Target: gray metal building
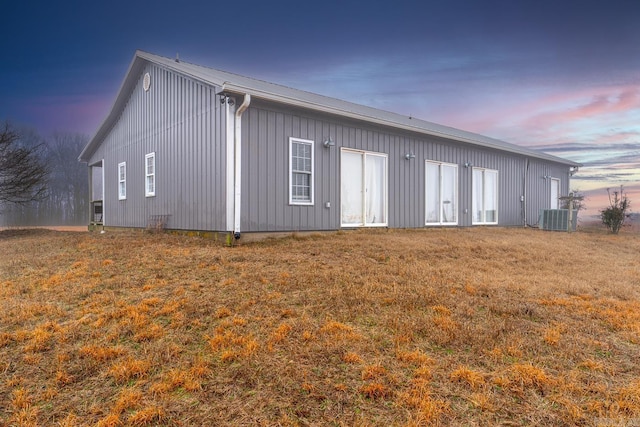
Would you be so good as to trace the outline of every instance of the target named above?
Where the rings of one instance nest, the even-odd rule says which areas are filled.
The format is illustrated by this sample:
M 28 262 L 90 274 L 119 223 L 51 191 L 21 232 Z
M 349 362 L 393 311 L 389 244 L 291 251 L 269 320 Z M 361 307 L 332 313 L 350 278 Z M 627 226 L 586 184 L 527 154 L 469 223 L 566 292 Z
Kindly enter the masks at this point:
M 484 136 L 242 76 L 137 51 L 109 114 L 78 158 L 88 164 L 92 203 L 91 222 L 105 226 L 144 228 L 156 222 L 169 229 L 245 232 L 324 230 L 358 227 L 386 227 L 409 228 L 439 226 L 505 225 L 536 225 L 539 210 L 557 208 L 559 197 L 568 194 L 570 177 L 580 165 L 574 162 Z

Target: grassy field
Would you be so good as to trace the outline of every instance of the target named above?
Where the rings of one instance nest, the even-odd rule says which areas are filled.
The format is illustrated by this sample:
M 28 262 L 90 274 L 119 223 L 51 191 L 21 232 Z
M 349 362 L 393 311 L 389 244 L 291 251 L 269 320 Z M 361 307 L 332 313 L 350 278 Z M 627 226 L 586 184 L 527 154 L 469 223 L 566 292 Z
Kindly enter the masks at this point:
M 640 234 L 628 232 L 615 236 L 599 231 L 568 234 L 526 229 L 476 228 L 401 231 L 367 230 L 264 241 L 227 248 L 201 238 L 143 233 L 68 233 L 43 230 L 4 230 L 0 237 L 0 425 L 30 426 L 213 425 L 380 425 L 510 425 L 640 425 Z

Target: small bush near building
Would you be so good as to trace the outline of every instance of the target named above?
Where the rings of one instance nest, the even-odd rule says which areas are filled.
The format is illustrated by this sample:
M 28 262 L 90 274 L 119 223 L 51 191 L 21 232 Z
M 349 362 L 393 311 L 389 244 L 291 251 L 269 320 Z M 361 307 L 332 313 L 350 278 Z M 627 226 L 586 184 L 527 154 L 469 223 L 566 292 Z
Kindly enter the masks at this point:
M 630 206 L 630 203 L 626 194 L 624 194 L 623 187 L 620 185 L 620 190 L 612 193 L 609 188 L 607 190 L 609 197 L 610 206 L 601 211 L 601 218 L 603 223 L 613 234 L 617 234 L 622 226 L 623 226 L 626 218 L 629 217 L 628 211 Z

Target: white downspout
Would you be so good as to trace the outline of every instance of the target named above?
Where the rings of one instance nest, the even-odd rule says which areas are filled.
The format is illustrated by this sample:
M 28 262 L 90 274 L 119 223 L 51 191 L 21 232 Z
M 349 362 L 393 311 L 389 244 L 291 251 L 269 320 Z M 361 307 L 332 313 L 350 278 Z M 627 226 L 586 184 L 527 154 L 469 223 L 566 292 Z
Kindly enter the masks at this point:
M 92 222 L 94 222 L 94 207 L 93 200 L 94 202 L 93 191 L 93 167 L 88 164 L 88 161 L 87 164 L 88 173 L 89 193 L 89 224 L 87 224 L 88 226 Z
M 226 168 L 227 172 L 226 181 L 226 230 L 231 233 L 234 229 L 234 182 L 235 178 L 234 169 L 234 139 L 233 112 L 231 111 L 230 104 L 227 100 L 225 94 L 224 96 L 226 112 L 225 111 L 226 123 Z
M 105 220 L 106 205 L 105 184 L 105 164 L 104 157 L 101 161 L 101 165 L 102 195 L 102 220 L 103 230 L 102 230 L 104 233 L 104 226 L 106 225 Z
M 522 202 L 523 206 L 523 220 L 524 224 L 522 225 L 526 228 L 528 226 L 527 211 L 527 197 L 528 197 L 527 193 L 528 179 L 529 164 L 529 160 L 527 157 L 525 160 L 524 176 L 523 185 L 523 198 Z
M 234 192 L 235 196 L 234 205 L 234 238 L 239 239 L 240 235 L 241 205 L 241 150 L 242 146 L 241 135 L 241 130 L 242 122 L 241 117 L 244 111 L 249 107 L 251 100 L 250 94 L 246 93 L 242 104 L 236 109 L 235 116 L 235 145 L 234 153 L 235 159 L 234 176 Z

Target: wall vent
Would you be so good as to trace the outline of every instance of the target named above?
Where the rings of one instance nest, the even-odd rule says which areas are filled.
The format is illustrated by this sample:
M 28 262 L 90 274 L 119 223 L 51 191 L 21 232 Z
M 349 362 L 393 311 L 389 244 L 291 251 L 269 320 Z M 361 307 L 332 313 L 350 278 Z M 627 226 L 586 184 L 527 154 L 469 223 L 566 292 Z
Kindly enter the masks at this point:
M 150 74 L 146 72 L 143 78 L 143 88 L 145 92 L 148 91 L 149 91 L 151 82 L 150 79 Z
M 569 209 L 553 209 L 549 210 L 539 210 L 539 228 L 544 230 L 561 231 L 568 231 L 569 223 Z M 571 227 L 571 231 L 576 231 L 576 226 L 577 212 L 573 212 L 573 219 Z

